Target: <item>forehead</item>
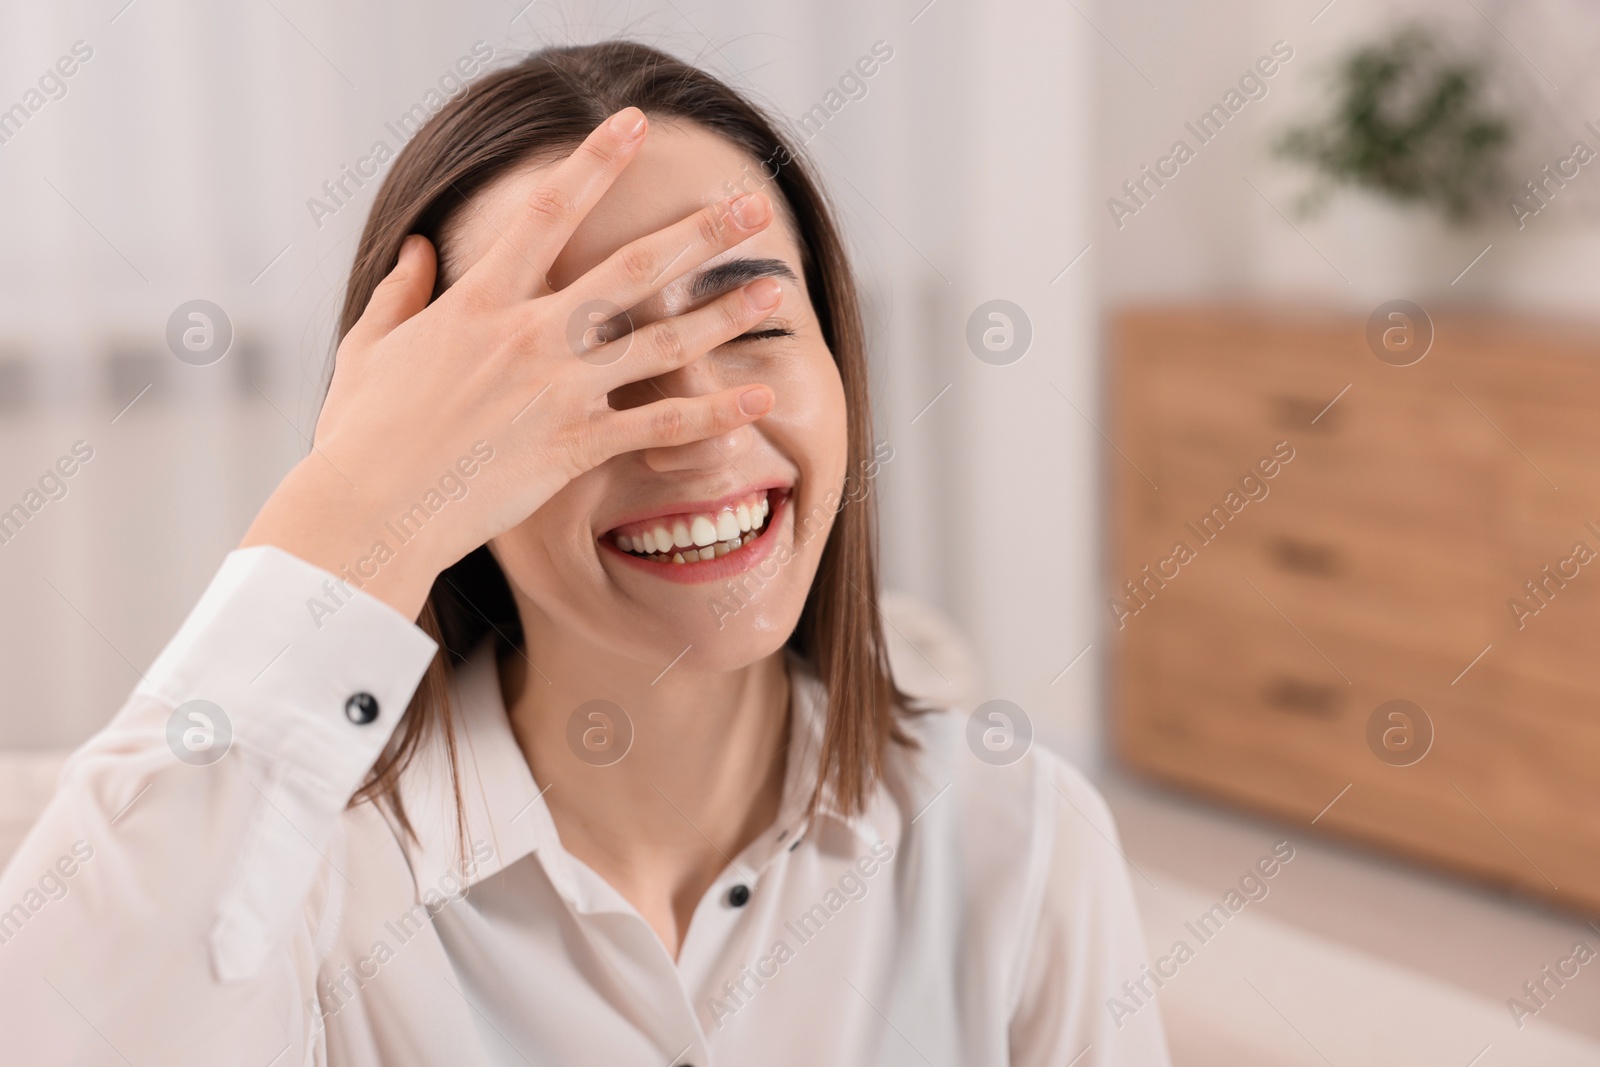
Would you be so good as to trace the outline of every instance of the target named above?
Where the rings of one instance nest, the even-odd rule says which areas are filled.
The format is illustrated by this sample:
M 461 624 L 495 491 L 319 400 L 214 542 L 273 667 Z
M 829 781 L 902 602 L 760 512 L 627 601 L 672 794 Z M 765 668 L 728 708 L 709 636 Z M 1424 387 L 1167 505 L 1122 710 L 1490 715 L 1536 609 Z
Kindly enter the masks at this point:
M 650 132 L 636 156 L 584 218 L 552 266 L 549 277 L 552 287 L 560 290 L 626 244 L 661 230 L 705 207 L 745 190 L 763 189 L 773 199 L 776 216 L 769 228 L 705 262 L 709 265 L 744 257 L 782 259 L 801 275 L 800 247 L 777 189 L 763 180 L 759 162 L 724 138 L 692 123 L 652 121 Z M 453 280 L 491 248 L 532 192 L 553 174 L 561 160 L 524 165 L 495 180 L 472 198 L 472 207 L 457 213 L 443 235 L 447 277 Z M 663 292 L 686 291 L 686 277 Z

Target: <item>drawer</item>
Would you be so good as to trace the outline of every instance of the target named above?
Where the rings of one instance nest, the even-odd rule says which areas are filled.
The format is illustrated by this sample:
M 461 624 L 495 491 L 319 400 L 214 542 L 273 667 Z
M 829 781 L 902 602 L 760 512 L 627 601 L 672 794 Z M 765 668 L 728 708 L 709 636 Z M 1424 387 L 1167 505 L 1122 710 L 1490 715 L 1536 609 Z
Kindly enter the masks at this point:
M 1232 322 L 1214 331 L 1200 327 L 1139 338 L 1131 335 L 1118 338 L 1124 355 L 1117 372 L 1125 419 L 1140 429 L 1135 438 L 1166 438 L 1200 449 L 1224 441 L 1251 447 L 1259 435 L 1289 436 L 1294 441 L 1355 441 L 1381 446 L 1415 438 L 1450 448 L 1448 427 L 1432 427 L 1430 410 L 1446 417 L 1469 415 L 1473 433 L 1494 432 L 1465 399 L 1493 392 L 1485 380 L 1486 361 L 1471 345 L 1450 347 L 1444 330 L 1433 354 L 1417 365 L 1400 369 L 1380 362 L 1366 347 L 1361 324 L 1344 320 L 1340 326 L 1313 331 L 1277 328 L 1266 322 Z M 1387 414 L 1401 415 L 1387 427 L 1397 433 L 1382 432 Z
M 1347 384 L 1378 389 L 1413 389 L 1442 396 L 1456 385 L 1474 397 L 1481 391 L 1534 402 L 1574 395 L 1600 395 L 1600 337 L 1590 326 L 1557 334 L 1543 321 L 1537 327 L 1490 318 L 1454 315 L 1434 316 L 1435 337 L 1426 357 L 1409 366 L 1397 367 L 1379 360 L 1368 345 L 1365 320 L 1341 314 L 1320 314 L 1305 308 L 1287 314 L 1235 308 L 1194 308 L 1126 312 L 1114 318 L 1110 335 L 1119 373 L 1129 386 L 1143 386 L 1160 374 L 1236 375 L 1253 381 L 1262 389 L 1309 388 L 1317 394 L 1331 385 L 1336 393 Z
M 1255 463 L 1272 452 L 1270 443 L 1260 443 L 1256 452 L 1228 460 L 1173 448 L 1163 449 L 1160 490 L 1149 494 L 1159 501 L 1151 516 L 1166 526 L 1146 530 L 1151 536 L 1192 534 L 1200 539 L 1223 531 L 1259 529 L 1263 524 L 1279 527 L 1287 536 L 1299 532 L 1313 541 L 1324 530 L 1364 539 L 1413 543 L 1435 556 L 1467 546 L 1488 545 L 1496 539 L 1498 522 L 1493 490 L 1497 473 L 1494 465 L 1477 454 L 1385 456 L 1354 449 L 1323 450 L 1317 446 L 1298 447 L 1272 478 L 1260 478 Z
M 1404 457 L 1364 478 L 1357 475 L 1369 461 L 1358 448 L 1330 458 L 1313 446 L 1298 451 L 1273 479 L 1250 482 L 1260 499 L 1235 495 L 1236 514 L 1225 507 L 1228 492 L 1240 490 L 1239 482 L 1218 477 L 1219 468 L 1191 455 L 1175 455 L 1165 468 L 1163 488 L 1146 494 L 1159 502 L 1152 516 L 1117 545 L 1113 591 L 1126 597 L 1130 579 L 1154 602 L 1174 587 L 1221 604 L 1259 601 L 1263 595 L 1297 622 L 1315 617 L 1334 629 L 1369 634 L 1408 648 L 1426 648 L 1459 660 L 1458 670 L 1489 641 L 1497 611 L 1506 611 L 1498 579 L 1490 467 L 1473 457 Z M 1180 566 L 1171 561 L 1178 541 L 1192 550 L 1193 558 Z M 1449 494 L 1417 487 L 1451 485 Z M 1458 477 L 1477 468 L 1481 477 Z
M 1320 437 L 1259 420 L 1217 428 L 1211 436 L 1182 433 L 1182 425 L 1211 419 L 1210 413 L 1162 413 L 1167 430 L 1151 446 L 1151 478 L 1156 482 L 1163 512 L 1185 519 L 1207 511 L 1248 476 L 1259 477 L 1257 462 L 1284 441 L 1294 454 L 1272 479 L 1262 479 L 1269 497 L 1291 498 L 1306 516 L 1345 514 L 1359 516 L 1376 526 L 1456 539 L 1462 534 L 1479 540 L 1492 532 L 1491 501 L 1500 479 L 1502 439 L 1468 407 L 1443 398 L 1399 391 L 1346 395 L 1332 411 L 1344 410 L 1340 433 Z
M 1229 367 L 1206 366 L 1179 359 L 1156 364 L 1142 388 L 1140 399 L 1156 421 L 1165 444 L 1227 454 L 1231 446 L 1254 450 L 1286 437 L 1299 441 L 1349 438 L 1349 416 L 1344 404 L 1351 394 L 1343 394 L 1350 379 L 1335 372 L 1322 374 L 1304 373 L 1292 381 Z M 1228 455 L 1230 467 L 1251 456 Z
M 1185 592 L 1152 605 L 1149 615 L 1130 622 L 1128 640 L 1149 643 L 1154 672 L 1145 688 L 1142 715 L 1179 740 L 1229 747 L 1250 763 L 1286 768 L 1290 781 L 1319 771 L 1349 776 L 1381 779 L 1390 768 L 1367 747 L 1367 720 L 1378 706 L 1392 699 L 1415 700 L 1437 719 L 1476 718 L 1489 706 L 1487 692 L 1452 689 L 1448 682 L 1461 666 L 1452 658 L 1396 649 L 1365 634 L 1332 631 L 1315 619 L 1295 625 L 1260 602 L 1225 605 Z
M 1288 433 L 1327 435 L 1343 423 L 1337 405 L 1313 425 L 1312 420 L 1352 381 L 1347 369 L 1353 362 L 1348 338 L 1340 332 L 1345 324 L 1313 340 L 1277 325 L 1252 323 L 1246 331 L 1201 317 L 1150 320 L 1124 319 L 1115 326 L 1113 343 L 1121 354 L 1114 368 L 1117 405 L 1111 433 L 1135 465 L 1149 473 L 1158 465 L 1161 446 L 1180 441 L 1183 448 L 1218 456 L 1231 479 Z
M 1138 577 L 1149 584 L 1135 588 L 1150 606 L 1176 591 L 1214 606 L 1238 606 L 1291 620 L 1296 627 L 1326 633 L 1357 634 L 1406 654 L 1427 654 L 1447 665 L 1447 682 L 1493 639 L 1497 606 L 1490 574 L 1480 563 L 1492 546 L 1470 546 L 1473 551 L 1433 553 L 1427 544 L 1390 544 L 1322 529 L 1306 535 L 1299 526 L 1270 524 L 1263 520 L 1259 528 L 1210 543 L 1153 595 L 1147 591 L 1153 584 L 1141 573 Z M 1125 586 L 1123 603 L 1131 604 Z M 1140 620 L 1148 607 L 1129 621 Z
M 1448 679 L 1459 667 L 1442 659 L 1404 654 L 1359 635 L 1316 633 L 1316 648 L 1280 618 L 1227 609 L 1180 595 L 1167 602 L 1142 640 L 1155 646 L 1156 672 L 1138 699 L 1123 703 L 1122 748 L 1131 763 L 1169 778 L 1298 820 L 1314 818 L 1347 784 L 1351 789 L 1317 823 L 1325 829 L 1417 854 L 1537 894 L 1554 895 L 1547 876 L 1570 898 L 1600 902 L 1600 778 L 1591 771 L 1600 759 L 1600 724 L 1579 693 L 1530 685 L 1505 670 L 1478 664 L 1479 684 L 1470 689 L 1451 686 Z M 1432 745 L 1422 760 L 1405 767 L 1383 762 L 1368 745 L 1368 720 L 1380 705 L 1392 699 L 1410 699 L 1425 709 L 1432 726 Z
M 1463 803 L 1448 782 L 1470 751 L 1451 723 L 1482 717 L 1481 695 L 1422 690 L 1412 673 L 1436 677 L 1446 665 L 1396 656 L 1384 650 L 1364 655 L 1360 642 L 1318 634 L 1314 640 L 1350 681 L 1280 619 L 1246 615 L 1176 598 L 1163 606 L 1156 631 L 1135 639 L 1159 646 L 1150 683 L 1124 695 L 1118 733 L 1120 751 L 1128 762 L 1156 775 L 1306 825 L 1348 787 L 1348 792 L 1318 820 L 1317 827 L 1461 866 L 1497 848 L 1500 839 L 1491 826 L 1463 816 Z M 1367 721 L 1379 705 L 1394 699 L 1412 699 L 1425 708 L 1435 728 L 1434 748 L 1417 764 L 1401 768 L 1384 762 L 1367 746 Z

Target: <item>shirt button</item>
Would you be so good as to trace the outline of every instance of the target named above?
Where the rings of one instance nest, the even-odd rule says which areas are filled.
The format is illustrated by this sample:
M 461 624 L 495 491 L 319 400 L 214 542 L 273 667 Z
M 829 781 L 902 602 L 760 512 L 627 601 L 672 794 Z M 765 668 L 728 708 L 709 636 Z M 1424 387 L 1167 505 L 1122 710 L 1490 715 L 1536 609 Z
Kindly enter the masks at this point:
M 743 884 L 736 884 L 730 890 L 728 896 L 729 903 L 736 908 L 744 907 L 748 902 L 751 894 L 749 887 Z
M 365 725 L 374 721 L 379 716 L 379 706 L 377 701 L 371 694 L 364 692 L 359 692 L 350 697 L 345 704 L 345 714 L 352 723 L 359 725 Z

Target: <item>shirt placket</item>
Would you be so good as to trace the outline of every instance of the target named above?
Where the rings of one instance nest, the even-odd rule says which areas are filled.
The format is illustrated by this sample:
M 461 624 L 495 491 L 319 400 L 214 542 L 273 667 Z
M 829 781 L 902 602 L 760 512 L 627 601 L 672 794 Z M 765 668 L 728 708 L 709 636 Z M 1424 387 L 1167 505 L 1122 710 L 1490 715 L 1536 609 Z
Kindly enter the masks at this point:
M 662 1062 L 670 1067 L 709 1067 L 710 1051 L 682 974 L 653 929 L 633 905 L 612 886 L 561 847 L 549 811 L 540 803 L 537 811 L 539 844 L 534 854 L 567 907 L 571 921 L 582 929 L 589 942 L 615 954 L 613 974 L 645 975 L 650 987 L 629 990 L 640 1002 L 656 1006 L 659 1031 L 651 1036 L 662 1050 Z M 620 930 L 617 924 L 600 921 L 603 916 L 623 918 Z

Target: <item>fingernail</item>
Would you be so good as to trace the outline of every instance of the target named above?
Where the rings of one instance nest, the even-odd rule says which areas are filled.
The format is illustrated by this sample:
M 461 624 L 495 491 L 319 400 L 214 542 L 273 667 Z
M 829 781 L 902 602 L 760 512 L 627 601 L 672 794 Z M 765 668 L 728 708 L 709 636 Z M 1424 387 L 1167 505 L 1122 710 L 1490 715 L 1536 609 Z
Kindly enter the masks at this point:
M 616 136 L 625 141 L 634 139 L 642 133 L 646 124 L 646 118 L 644 112 L 636 107 L 629 107 L 612 116 L 608 123 L 609 130 Z
M 746 288 L 746 295 L 752 306 L 759 310 L 769 310 L 775 307 L 780 303 L 782 296 L 782 287 L 775 279 L 768 277 L 751 282 Z
M 770 201 L 761 193 L 745 193 L 730 202 L 730 213 L 742 227 L 749 229 L 766 222 L 770 214 Z
M 745 415 L 752 417 L 763 415 L 773 407 L 773 397 L 770 390 L 760 387 L 747 390 L 740 394 L 738 401 L 739 410 Z

